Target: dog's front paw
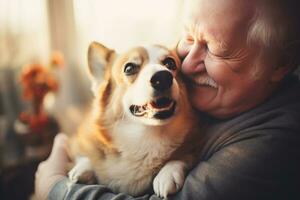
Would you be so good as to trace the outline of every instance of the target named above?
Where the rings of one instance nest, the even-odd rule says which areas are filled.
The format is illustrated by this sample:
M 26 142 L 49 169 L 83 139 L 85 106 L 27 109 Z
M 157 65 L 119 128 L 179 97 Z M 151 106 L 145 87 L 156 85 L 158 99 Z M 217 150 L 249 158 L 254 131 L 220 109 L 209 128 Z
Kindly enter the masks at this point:
M 158 174 L 155 178 L 153 182 L 153 188 L 156 195 L 160 197 L 167 198 L 168 194 L 173 194 L 180 190 L 184 184 L 185 178 L 186 164 L 182 161 L 170 161 L 160 170 Z
M 76 163 L 74 167 L 69 171 L 68 175 L 71 182 L 74 183 L 80 182 L 81 183 L 91 184 L 96 182 L 96 179 L 91 165 L 90 160 L 86 157 L 80 157 L 76 159 Z

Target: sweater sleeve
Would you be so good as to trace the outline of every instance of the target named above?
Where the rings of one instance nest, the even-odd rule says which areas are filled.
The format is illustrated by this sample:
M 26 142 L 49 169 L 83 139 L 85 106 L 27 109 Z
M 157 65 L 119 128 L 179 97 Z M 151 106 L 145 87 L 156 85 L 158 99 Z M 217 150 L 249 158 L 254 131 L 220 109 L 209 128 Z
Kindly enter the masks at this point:
M 115 194 L 108 188 L 106 186 L 100 185 L 94 185 L 74 184 L 70 184 L 68 178 L 65 178 L 54 185 L 54 186 L 50 192 L 48 198 L 50 200 L 149 200 L 161 200 L 157 196 L 153 195 L 152 196 L 148 194 L 143 196 L 134 198 L 134 197 L 128 195 L 123 193 Z
M 265 130 L 262 135 L 258 132 L 246 136 L 242 139 L 234 140 L 230 139 L 219 146 L 215 147 L 215 151 L 208 159 L 200 161 L 198 164 L 188 175 L 181 191 L 167 199 L 176 200 L 249 200 L 264 200 L 268 199 L 277 200 L 293 200 L 300 199 L 299 191 L 296 187 L 299 183 L 300 178 L 299 173 L 300 170 L 299 137 L 294 137 L 294 134 L 284 133 L 287 135 L 276 134 L 276 130 L 267 130 L 272 134 L 266 134 Z M 144 200 L 148 199 L 153 200 L 159 200 L 157 196 L 150 194 L 140 197 L 135 198 L 124 194 L 113 194 L 107 187 L 99 185 L 86 185 L 76 184 L 72 185 L 68 191 L 66 178 L 60 182 L 56 184 L 50 193 L 49 199 L 96 200 Z

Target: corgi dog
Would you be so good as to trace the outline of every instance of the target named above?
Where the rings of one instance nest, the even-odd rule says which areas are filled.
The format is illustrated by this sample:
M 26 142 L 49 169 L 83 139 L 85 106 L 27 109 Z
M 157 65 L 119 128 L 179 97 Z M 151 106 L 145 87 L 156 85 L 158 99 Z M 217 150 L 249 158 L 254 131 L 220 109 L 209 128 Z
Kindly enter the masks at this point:
M 194 154 L 188 151 L 188 142 L 199 130 L 197 118 L 188 100 L 187 92 L 179 71 L 181 63 L 176 53 L 162 46 L 156 45 L 132 48 L 124 53 L 119 54 L 99 43 L 94 42 L 89 46 L 88 55 L 88 64 L 92 82 L 92 90 L 95 96 L 91 111 L 74 136 L 70 138 L 70 153 L 75 161 L 75 165 L 68 174 L 72 183 L 85 179 L 84 174 L 94 173 L 99 183 L 106 185 L 114 192 L 121 192 L 134 196 L 138 196 L 153 190 L 159 197 L 165 197 L 178 191 L 183 185 L 187 171 L 191 168 L 195 159 Z

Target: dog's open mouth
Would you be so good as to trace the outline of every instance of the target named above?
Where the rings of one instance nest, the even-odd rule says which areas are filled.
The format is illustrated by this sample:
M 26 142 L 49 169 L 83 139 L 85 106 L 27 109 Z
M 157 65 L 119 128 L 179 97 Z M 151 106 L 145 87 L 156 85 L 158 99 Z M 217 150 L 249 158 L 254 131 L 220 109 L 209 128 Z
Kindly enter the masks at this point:
M 176 106 L 176 102 L 173 100 L 169 98 L 165 97 L 162 97 L 155 100 L 149 102 L 143 105 L 131 105 L 129 109 L 133 115 L 139 117 L 154 118 L 163 120 L 168 118 L 172 116 L 174 113 Z

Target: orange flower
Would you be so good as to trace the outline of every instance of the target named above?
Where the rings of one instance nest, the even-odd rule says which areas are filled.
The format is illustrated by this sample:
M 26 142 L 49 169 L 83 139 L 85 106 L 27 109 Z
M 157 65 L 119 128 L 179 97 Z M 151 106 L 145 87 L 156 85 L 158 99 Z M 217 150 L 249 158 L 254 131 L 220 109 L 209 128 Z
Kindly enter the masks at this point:
M 46 94 L 50 91 L 57 91 L 58 87 L 58 85 L 57 81 L 47 69 L 43 66 L 39 64 L 33 64 L 25 66 L 23 71 L 21 74 L 21 81 L 23 88 L 23 97 L 26 99 L 32 99 L 34 98 L 43 99 Z

